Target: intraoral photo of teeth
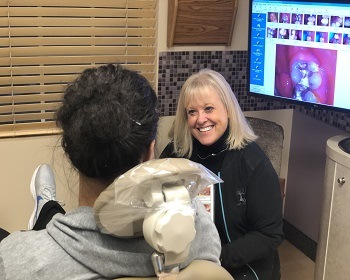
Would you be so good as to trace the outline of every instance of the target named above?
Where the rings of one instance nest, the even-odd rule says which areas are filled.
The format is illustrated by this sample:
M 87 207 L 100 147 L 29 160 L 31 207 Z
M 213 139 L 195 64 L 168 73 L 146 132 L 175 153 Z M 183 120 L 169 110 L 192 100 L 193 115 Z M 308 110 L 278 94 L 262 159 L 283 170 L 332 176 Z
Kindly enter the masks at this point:
M 276 52 L 275 85 L 275 96 L 279 96 L 297 100 L 330 105 L 334 104 L 334 90 L 335 84 L 334 79 L 336 68 L 337 52 L 333 50 L 320 49 L 282 45 L 276 45 Z

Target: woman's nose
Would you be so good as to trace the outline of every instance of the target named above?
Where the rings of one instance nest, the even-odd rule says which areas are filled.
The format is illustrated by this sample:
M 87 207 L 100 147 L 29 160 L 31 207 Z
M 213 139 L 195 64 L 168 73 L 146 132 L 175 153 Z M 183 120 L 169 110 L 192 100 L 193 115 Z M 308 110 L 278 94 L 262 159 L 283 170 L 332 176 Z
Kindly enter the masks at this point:
M 207 116 L 205 112 L 199 112 L 197 122 L 201 124 L 205 123 L 207 120 Z

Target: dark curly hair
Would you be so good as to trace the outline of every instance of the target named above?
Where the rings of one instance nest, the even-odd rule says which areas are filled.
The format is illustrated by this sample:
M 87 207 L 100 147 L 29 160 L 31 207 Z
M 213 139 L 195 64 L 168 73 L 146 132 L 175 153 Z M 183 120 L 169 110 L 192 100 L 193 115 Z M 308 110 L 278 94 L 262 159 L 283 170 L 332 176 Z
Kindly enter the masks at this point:
M 103 66 L 84 70 L 78 78 L 67 86 L 61 106 L 56 113 L 56 121 L 58 126 L 62 128 L 62 146 L 73 166 L 85 176 L 106 181 L 111 181 L 126 171 L 139 163 L 148 150 L 149 146 L 156 136 L 158 119 L 156 94 L 146 79 L 142 76 L 117 64 L 110 64 Z

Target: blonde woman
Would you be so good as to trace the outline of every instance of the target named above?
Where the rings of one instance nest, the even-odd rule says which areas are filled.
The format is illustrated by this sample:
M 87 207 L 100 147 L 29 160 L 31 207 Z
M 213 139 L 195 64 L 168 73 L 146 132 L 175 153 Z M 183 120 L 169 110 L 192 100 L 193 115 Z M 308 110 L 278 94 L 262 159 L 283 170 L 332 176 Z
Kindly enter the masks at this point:
M 175 121 L 169 135 L 173 136 L 173 141 L 167 145 L 160 157 L 184 157 L 202 164 L 222 178 L 224 182 L 214 187 L 214 220 L 220 235 L 222 246 L 221 258 L 222 266 L 226 268 L 236 280 L 263 279 L 269 280 L 280 279 L 280 267 L 277 249 L 283 239 L 282 203 L 280 192 L 278 177 L 269 159 L 255 142 L 256 136 L 244 116 L 230 86 L 221 74 L 212 70 L 205 69 L 188 77 L 180 93 Z

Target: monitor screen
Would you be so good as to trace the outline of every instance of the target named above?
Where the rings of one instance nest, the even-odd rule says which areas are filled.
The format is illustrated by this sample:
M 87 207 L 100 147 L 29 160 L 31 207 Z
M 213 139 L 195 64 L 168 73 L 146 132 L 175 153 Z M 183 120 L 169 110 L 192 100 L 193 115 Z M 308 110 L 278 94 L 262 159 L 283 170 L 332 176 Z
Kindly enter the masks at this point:
M 317 107 L 326 107 L 341 110 L 350 110 L 350 92 L 347 87 L 350 83 L 350 0 L 250 0 L 249 13 L 248 68 L 248 90 L 251 96 L 267 97 Z

